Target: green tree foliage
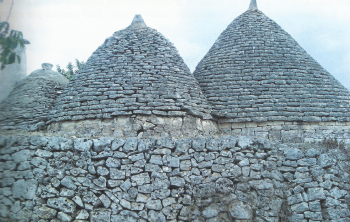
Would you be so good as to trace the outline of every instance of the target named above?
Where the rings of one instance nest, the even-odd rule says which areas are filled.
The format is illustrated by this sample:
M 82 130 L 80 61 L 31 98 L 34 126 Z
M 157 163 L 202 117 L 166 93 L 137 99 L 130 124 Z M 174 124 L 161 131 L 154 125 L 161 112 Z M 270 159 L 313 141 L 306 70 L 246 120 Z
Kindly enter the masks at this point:
M 9 18 L 11 14 L 12 8 L 14 1 L 12 1 L 12 3 L 9 14 L 6 21 L 1 22 L 0 25 L 0 56 L 1 70 L 2 70 L 8 65 L 15 63 L 16 61 L 20 64 L 21 60 L 20 56 L 16 54 L 15 49 L 19 46 L 24 49 L 24 44 L 29 44 L 28 40 L 23 39 L 23 35 L 22 32 L 14 30 L 10 30 L 10 25 L 7 21 Z M 0 0 L 0 4 L 4 1 Z
M 75 74 L 77 74 L 83 66 L 84 65 L 84 61 L 80 61 L 77 59 L 75 59 L 75 65 L 74 65 L 70 62 L 68 63 L 66 67 L 67 71 L 65 69 L 61 69 L 60 65 L 56 65 L 56 71 L 63 75 L 64 76 L 69 80 L 71 80 Z

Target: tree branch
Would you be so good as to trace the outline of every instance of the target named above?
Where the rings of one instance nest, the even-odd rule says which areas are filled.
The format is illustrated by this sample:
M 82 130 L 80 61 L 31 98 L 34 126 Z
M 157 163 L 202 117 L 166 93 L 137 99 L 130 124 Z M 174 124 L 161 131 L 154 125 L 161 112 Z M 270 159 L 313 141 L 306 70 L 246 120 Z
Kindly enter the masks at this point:
M 14 4 L 14 0 L 12 0 L 12 2 L 8 16 L 6 20 L 7 23 L 8 21 L 8 20 L 11 14 L 13 5 Z

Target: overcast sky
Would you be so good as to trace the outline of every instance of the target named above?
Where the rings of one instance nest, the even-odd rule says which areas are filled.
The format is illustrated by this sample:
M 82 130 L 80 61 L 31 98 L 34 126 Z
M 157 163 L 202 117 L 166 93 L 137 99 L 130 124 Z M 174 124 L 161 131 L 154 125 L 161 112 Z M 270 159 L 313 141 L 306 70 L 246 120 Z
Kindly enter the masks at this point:
M 135 14 L 141 14 L 148 26 L 158 30 L 176 46 L 189 68 L 193 71 L 198 63 L 204 56 L 223 30 L 238 16 L 248 9 L 250 0 L 14 0 L 13 10 L 9 20 L 11 29 L 22 31 L 25 39 L 31 42 L 27 47 L 28 74 L 37 69 L 41 68 L 42 63 L 47 62 L 65 67 L 68 62 L 77 59 L 86 61 L 91 54 L 110 36 L 116 31 L 127 27 L 131 22 Z M 257 0 L 258 8 L 294 37 L 301 46 L 346 87 L 350 90 L 350 0 Z M 12 0 L 3 0 L 0 11 L 1 21 L 6 19 Z

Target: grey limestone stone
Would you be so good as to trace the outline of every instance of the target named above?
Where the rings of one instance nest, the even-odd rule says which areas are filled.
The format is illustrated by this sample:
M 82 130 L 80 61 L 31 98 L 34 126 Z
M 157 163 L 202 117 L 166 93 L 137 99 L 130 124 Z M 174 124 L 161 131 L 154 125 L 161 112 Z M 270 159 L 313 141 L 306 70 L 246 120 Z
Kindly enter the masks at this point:
M 66 188 L 62 188 L 60 194 L 61 197 L 73 197 L 75 193 L 74 191 Z
M 119 180 L 121 179 L 125 179 L 125 171 L 121 170 L 119 170 L 116 168 L 110 168 L 110 178 L 113 179 Z
M 150 183 L 150 178 L 148 173 L 140 173 L 142 174 L 135 175 L 131 177 L 131 181 L 136 183 L 138 185 L 142 185 L 146 183 Z
M 88 151 L 91 149 L 93 144 L 92 140 L 85 139 L 81 138 L 76 138 L 78 139 L 74 139 L 74 149 L 81 152 Z
M 284 150 L 284 154 L 287 160 L 297 160 L 301 159 L 304 155 L 302 151 L 298 149 L 293 148 L 289 148 Z
M 163 161 L 161 156 L 159 155 L 152 155 L 150 160 L 149 162 L 153 164 L 159 165 L 163 165 Z
M 202 214 L 204 218 L 211 218 L 215 217 L 219 214 L 219 210 L 217 204 L 212 204 L 210 205 L 203 210 Z
M 64 212 L 65 213 L 72 214 L 75 210 L 75 203 L 69 199 L 64 197 L 60 197 L 58 198 L 49 198 L 47 201 L 47 205 L 52 208 L 57 209 Z
M 61 181 L 61 184 L 69 189 L 75 190 L 77 187 L 69 176 L 64 177 Z
M 111 201 L 106 195 L 102 194 L 99 198 L 104 206 L 105 208 L 109 208 L 110 204 L 111 206 Z
M 110 222 L 111 214 L 111 210 L 109 209 L 94 209 L 90 214 L 90 218 L 91 222 Z
M 137 142 L 136 138 L 128 138 L 125 143 L 123 147 L 123 151 L 126 152 L 136 151 L 137 149 L 138 142 Z
M 171 185 L 179 187 L 183 187 L 185 184 L 185 180 L 183 178 L 177 177 L 170 177 L 170 181 Z
M 97 152 L 103 151 L 107 148 L 111 148 L 112 140 L 113 142 L 114 138 L 110 138 L 105 137 L 98 139 L 94 139 L 93 142 L 93 150 Z
M 27 180 L 21 179 L 13 183 L 12 190 L 13 198 L 18 198 L 22 197 L 26 199 L 33 199 L 35 195 L 37 189 L 38 183 L 35 179 Z
M 84 209 L 80 210 L 79 210 L 76 217 L 75 218 L 75 219 L 80 220 L 84 220 L 89 218 L 89 213 Z
M 115 139 L 112 143 L 111 149 L 114 150 L 116 150 L 123 146 L 125 142 L 123 139 L 117 138 L 119 139 Z
M 70 222 L 72 219 L 73 218 L 69 215 L 63 212 L 58 212 L 57 217 L 60 221 L 61 219 L 61 222 Z
M 180 153 L 185 153 L 191 148 L 192 142 L 190 139 L 186 138 L 187 139 L 180 139 L 177 141 L 176 142 L 176 147 L 175 152 Z
M 303 213 L 309 209 L 309 207 L 307 203 L 305 202 L 301 202 L 303 203 L 296 204 L 291 206 L 291 209 L 293 213 Z
M 78 196 L 76 196 L 71 199 L 79 206 L 83 208 L 84 206 L 84 205 L 80 197 Z
M 162 205 L 160 200 L 148 200 L 146 203 L 145 207 L 148 209 L 153 210 L 160 210 L 162 209 Z
M 242 136 L 238 138 L 238 142 L 237 144 L 240 148 L 245 149 L 250 146 L 253 142 L 250 137 L 242 137 Z
M 108 158 L 106 162 L 106 166 L 111 168 L 115 168 L 120 167 L 121 164 L 119 159 L 114 158 L 112 157 L 108 157 Z
M 20 163 L 24 161 L 28 160 L 28 159 L 32 154 L 33 153 L 29 150 L 23 150 L 19 151 L 11 155 L 12 158 L 15 163 Z
M 106 186 L 107 181 L 105 177 L 101 176 L 98 178 L 93 180 L 93 183 L 100 187 L 105 188 Z
M 322 188 L 308 188 L 307 190 L 307 194 L 309 201 L 318 200 L 322 200 L 326 199 L 325 192 L 324 194 L 324 189 Z
M 328 154 L 321 154 L 319 157 L 319 165 L 324 168 L 330 167 L 334 165 L 336 163 L 336 159 L 331 156 Z
M 58 212 L 54 209 L 47 207 L 42 207 L 40 208 L 39 208 L 36 212 L 39 217 L 45 219 L 51 219 L 55 217 L 57 213 Z
M 150 221 L 154 221 L 165 222 L 166 220 L 166 219 L 163 213 L 162 212 L 158 212 L 153 210 L 150 210 L 148 213 L 148 217 Z
M 233 202 L 229 204 L 228 208 L 231 216 L 237 220 L 251 220 L 253 217 L 253 213 L 251 207 L 238 200 L 234 200 Z
M 321 210 L 321 206 L 320 201 L 312 201 L 314 202 L 309 202 L 309 210 L 313 211 L 314 212 L 320 212 Z
M 336 199 L 339 199 L 343 197 L 348 194 L 348 192 L 344 190 L 340 190 L 338 187 L 334 187 L 334 188 L 330 190 L 330 195 Z

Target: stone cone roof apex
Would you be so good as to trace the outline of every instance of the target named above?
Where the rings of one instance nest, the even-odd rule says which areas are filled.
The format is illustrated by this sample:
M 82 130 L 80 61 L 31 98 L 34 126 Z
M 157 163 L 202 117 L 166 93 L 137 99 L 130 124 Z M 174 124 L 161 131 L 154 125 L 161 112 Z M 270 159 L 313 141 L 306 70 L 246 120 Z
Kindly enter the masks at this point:
M 212 115 L 228 122 L 302 121 L 306 122 L 329 121 L 350 121 L 350 92 L 344 87 L 300 46 L 294 39 L 275 22 L 258 9 L 249 9 L 232 21 L 230 25 L 221 34 L 209 51 L 197 66 L 193 74 L 197 79 L 201 88 L 213 110 Z M 255 1 L 251 1 L 253 6 Z
M 133 29 L 147 28 L 147 26 L 144 21 L 141 15 L 140 14 L 136 14 L 131 24 L 128 28 Z
M 249 10 L 254 10 L 258 9 L 256 0 L 251 0 L 249 7 L 248 11 Z

